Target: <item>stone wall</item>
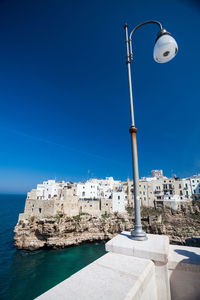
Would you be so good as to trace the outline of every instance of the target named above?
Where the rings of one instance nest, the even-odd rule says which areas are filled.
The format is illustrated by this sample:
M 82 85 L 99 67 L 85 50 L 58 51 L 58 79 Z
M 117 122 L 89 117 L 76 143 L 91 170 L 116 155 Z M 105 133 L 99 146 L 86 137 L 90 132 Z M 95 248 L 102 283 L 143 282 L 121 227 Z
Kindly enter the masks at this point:
M 101 202 L 101 213 L 104 214 L 109 214 L 113 213 L 112 199 L 102 199 Z
M 82 213 L 87 213 L 93 216 L 99 216 L 101 215 L 100 206 L 100 201 L 96 200 L 92 200 L 92 201 L 90 200 L 86 201 L 88 200 L 79 200 L 78 204 L 79 206 L 79 212 Z
M 33 216 L 40 218 L 52 217 L 59 213 L 63 213 L 67 216 L 71 217 L 79 214 L 79 211 L 78 198 L 75 194 L 75 192 L 74 188 L 69 188 L 67 187 L 62 190 L 57 191 L 61 194 L 59 194 L 59 198 L 57 197 L 52 198 L 54 199 L 42 200 L 41 201 L 40 196 L 38 196 L 38 192 L 41 192 L 36 190 L 32 190 L 31 193 L 28 193 L 25 205 L 24 213 L 19 215 L 19 220 L 21 220 L 29 218 Z M 30 198 L 32 194 L 35 198 Z
M 25 216 L 29 216 L 29 217 L 33 216 L 37 216 L 42 218 L 47 217 L 54 216 L 57 210 L 57 207 L 59 211 L 59 205 L 57 205 L 55 204 L 56 200 L 41 200 L 29 199 L 27 198 L 26 200 L 24 214 Z
M 61 201 L 60 199 L 61 205 L 60 211 L 61 211 L 65 214 L 70 217 L 78 215 L 79 213 L 78 196 L 76 196 L 76 192 L 74 187 L 72 188 L 64 188 L 62 196 L 63 196 L 62 198 L 63 200 Z

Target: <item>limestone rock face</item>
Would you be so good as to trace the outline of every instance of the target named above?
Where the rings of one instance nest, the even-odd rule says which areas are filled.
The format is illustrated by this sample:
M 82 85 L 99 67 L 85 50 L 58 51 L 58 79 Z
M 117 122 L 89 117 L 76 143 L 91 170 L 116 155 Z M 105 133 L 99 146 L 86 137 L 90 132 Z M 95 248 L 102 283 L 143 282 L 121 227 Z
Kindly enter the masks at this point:
M 37 217 L 32 217 L 26 220 L 20 220 L 14 230 L 15 235 L 14 236 L 15 245 L 18 249 L 35 250 L 41 248 L 63 248 L 72 245 L 78 245 L 85 242 L 105 241 L 112 238 L 119 233 L 123 231 L 131 231 L 133 228 L 134 220 L 132 216 L 132 210 L 127 213 L 122 215 L 118 214 L 105 215 L 100 217 L 96 217 L 89 215 L 80 215 L 70 218 L 63 215 L 59 215 L 49 218 L 38 219 Z M 142 210 L 142 220 L 143 228 L 147 233 L 158 234 L 164 234 L 169 236 L 170 243 L 175 244 L 187 245 L 189 243 L 196 246 L 200 245 L 200 212 L 198 207 L 193 206 L 185 210 L 173 211 L 170 209 L 158 209 L 146 208 Z M 195 236 L 195 240 L 190 240 Z
M 169 208 L 161 209 L 154 210 L 154 211 L 147 209 L 146 212 L 143 209 L 143 219 L 148 221 L 143 222 L 143 226 L 144 230 L 148 233 L 157 234 L 164 234 L 169 236 L 170 242 L 172 244 L 184 245 L 188 245 L 199 247 L 200 245 L 200 213 L 198 205 L 192 205 L 185 208 L 184 206 L 182 209 L 175 211 Z
M 126 230 L 131 230 L 133 222 L 128 216 L 125 218 L 118 215 L 111 215 L 107 218 L 106 216 L 99 218 L 88 215 L 81 216 L 77 216 L 70 218 L 64 216 L 60 217 L 58 216 L 39 220 L 37 217 L 23 221 L 19 221 L 14 230 L 15 236 L 14 234 L 15 245 L 18 249 L 35 250 L 39 248 L 63 248 L 72 245 L 77 245 L 85 242 L 102 241 L 110 239 L 120 232 Z

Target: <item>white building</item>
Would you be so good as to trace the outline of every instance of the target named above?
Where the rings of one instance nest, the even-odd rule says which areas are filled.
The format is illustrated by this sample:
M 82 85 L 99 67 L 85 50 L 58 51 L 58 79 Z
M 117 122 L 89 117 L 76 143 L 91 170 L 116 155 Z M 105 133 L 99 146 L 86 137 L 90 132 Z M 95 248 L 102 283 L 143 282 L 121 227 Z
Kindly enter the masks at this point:
M 99 184 L 93 180 L 89 180 L 89 181 L 82 183 L 78 183 L 77 186 L 77 196 L 81 199 L 95 199 L 99 198 Z
M 167 206 L 172 208 L 172 209 L 176 210 L 181 206 L 185 206 L 187 202 L 187 199 L 186 198 L 182 199 L 181 200 L 181 196 L 177 195 L 164 195 L 163 198 L 163 204 Z
M 154 177 L 158 179 L 163 178 L 163 170 L 153 170 L 151 171 L 152 177 Z
M 80 199 L 108 199 L 112 197 L 112 195 L 113 191 L 117 190 L 121 187 L 121 183 L 120 181 L 116 181 L 111 177 L 106 177 L 106 179 L 91 179 L 85 182 L 77 184 L 77 195 L 78 195 Z
M 45 200 L 60 197 L 62 190 L 67 183 L 63 181 L 59 182 L 57 182 L 54 180 L 47 180 L 49 181 L 45 181 L 41 184 L 38 184 L 37 187 L 38 199 L 43 200 Z
M 125 204 L 126 198 L 125 200 L 125 195 L 124 191 L 120 191 L 122 192 L 113 192 L 112 197 L 112 204 L 113 212 L 118 212 L 122 213 L 125 212 Z
M 195 175 L 189 178 L 192 192 L 193 195 L 199 195 L 200 193 L 200 175 Z

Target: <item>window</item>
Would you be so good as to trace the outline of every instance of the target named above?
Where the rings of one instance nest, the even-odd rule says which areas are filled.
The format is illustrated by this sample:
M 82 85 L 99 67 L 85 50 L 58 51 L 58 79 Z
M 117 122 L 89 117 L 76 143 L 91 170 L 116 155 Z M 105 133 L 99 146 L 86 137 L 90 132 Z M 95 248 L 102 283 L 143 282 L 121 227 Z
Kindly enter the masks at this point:
M 145 202 L 146 201 L 146 197 L 144 197 Z
M 41 213 L 41 210 L 43 209 L 39 208 L 39 213 Z
M 118 199 L 120 199 L 120 196 L 118 196 Z

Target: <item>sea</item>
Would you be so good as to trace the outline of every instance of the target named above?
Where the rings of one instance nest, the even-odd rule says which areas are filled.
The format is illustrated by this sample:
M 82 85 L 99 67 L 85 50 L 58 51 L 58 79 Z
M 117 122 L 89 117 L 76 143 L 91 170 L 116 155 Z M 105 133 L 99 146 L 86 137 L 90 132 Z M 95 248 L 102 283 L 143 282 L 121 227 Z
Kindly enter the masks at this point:
M 0 300 L 17 300 L 21 299 L 30 300 L 40 295 L 62 281 L 100 257 L 105 254 L 105 248 L 104 244 L 95 243 L 91 244 L 85 244 L 78 246 L 55 250 L 38 250 L 33 252 L 16 249 L 13 239 L 14 235 L 13 231 L 18 219 L 18 214 L 23 212 L 25 203 L 26 195 L 11 195 L 5 194 L 0 196 Z

